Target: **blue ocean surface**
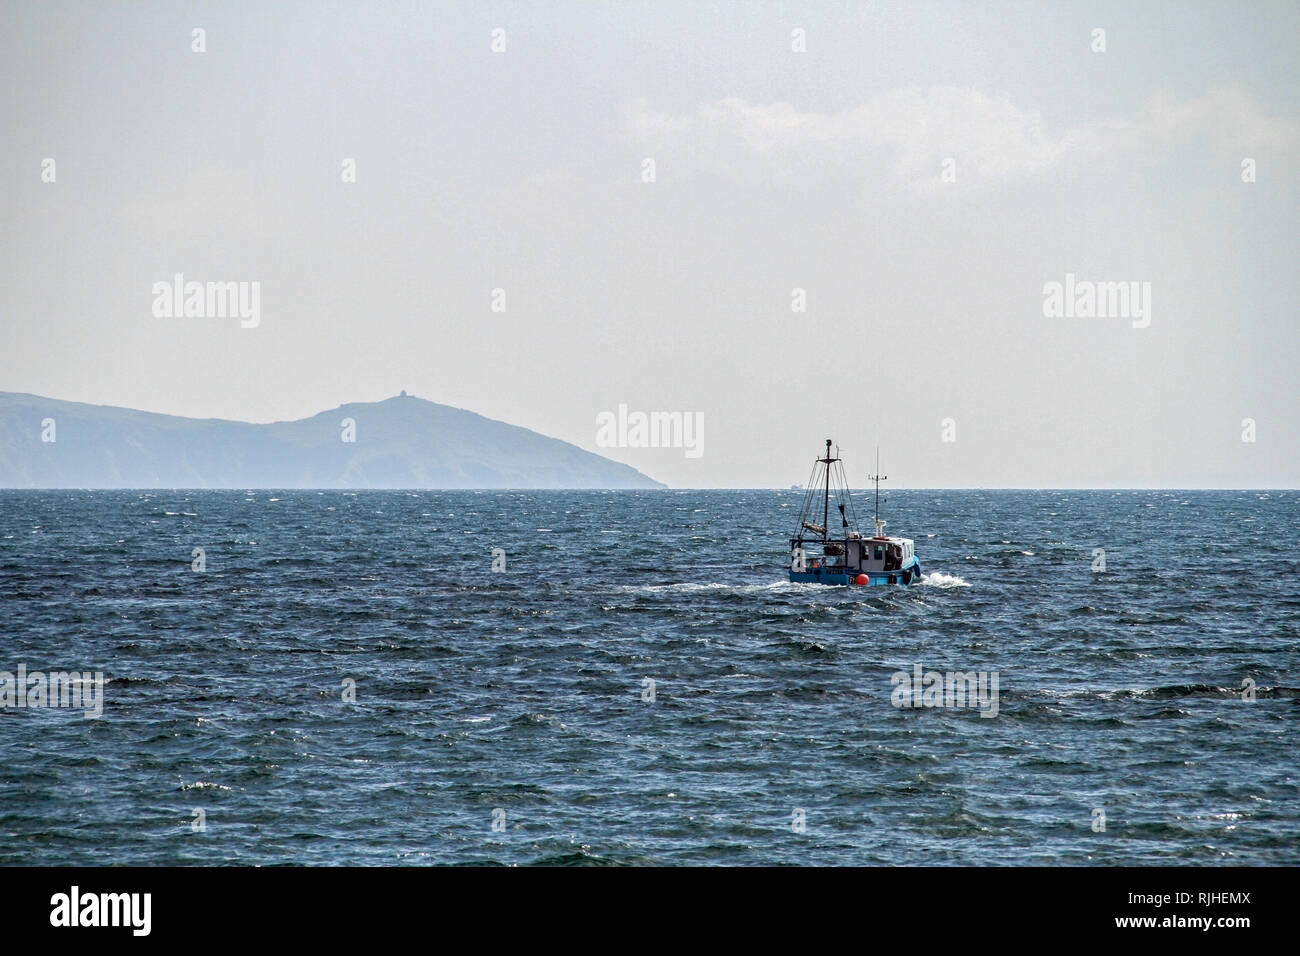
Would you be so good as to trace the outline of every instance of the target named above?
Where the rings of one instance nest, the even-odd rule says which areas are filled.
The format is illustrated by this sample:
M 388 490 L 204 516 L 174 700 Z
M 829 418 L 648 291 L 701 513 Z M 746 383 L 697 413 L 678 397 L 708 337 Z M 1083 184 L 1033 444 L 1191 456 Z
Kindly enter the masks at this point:
M 785 568 L 802 494 L 776 491 L 470 492 L 0 491 L 0 670 L 103 672 L 103 716 L 54 706 L 0 709 L 0 864 L 1300 864 L 1300 559 L 1300 495 L 1293 491 L 892 491 L 886 510 L 890 533 L 913 538 L 927 578 L 921 586 L 865 589 L 788 583 Z M 898 706 L 896 674 L 979 671 L 999 679 L 996 716 L 971 706 Z M 866 492 L 854 494 L 858 515 L 871 514 Z

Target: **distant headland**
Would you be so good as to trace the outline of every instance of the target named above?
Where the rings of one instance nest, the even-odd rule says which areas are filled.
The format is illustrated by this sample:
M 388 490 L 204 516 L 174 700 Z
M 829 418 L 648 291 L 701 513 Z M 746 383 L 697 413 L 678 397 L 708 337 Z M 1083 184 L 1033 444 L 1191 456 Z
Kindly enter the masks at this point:
M 260 424 L 213 419 L 195 419 L 116 407 L 62 401 L 29 394 L 0 392 L 0 488 L 303 488 L 648 489 L 666 486 L 633 468 L 554 438 L 470 412 L 407 395 L 402 394 L 380 402 L 346 404 L 301 420 Z

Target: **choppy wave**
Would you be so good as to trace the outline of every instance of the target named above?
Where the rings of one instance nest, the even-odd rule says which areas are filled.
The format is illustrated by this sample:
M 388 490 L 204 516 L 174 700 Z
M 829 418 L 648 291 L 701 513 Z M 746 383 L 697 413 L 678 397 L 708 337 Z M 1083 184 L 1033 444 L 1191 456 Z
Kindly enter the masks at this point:
M 959 575 L 949 574 L 941 572 L 930 572 L 922 575 L 922 586 L 942 588 L 971 587 L 970 583 Z
M 1300 864 L 1300 801 L 1295 800 L 1292 737 L 1300 711 L 1299 496 L 1293 492 L 894 492 L 889 525 L 915 540 L 925 573 L 920 587 L 829 587 L 786 580 L 790 496 L 782 492 L 511 492 L 508 509 L 475 492 L 0 492 L 0 584 L 6 618 L 0 670 L 104 672 L 103 711 L 0 708 L 6 759 L 0 772 L 6 834 L 0 864 L 93 864 L 914 864 L 916 847 L 943 842 L 947 863 Z M 931 672 L 997 675 L 998 707 L 895 707 L 898 676 Z M 1207 526 L 1224 554 L 1268 556 L 1234 565 L 1205 550 Z M 1094 807 L 1107 808 L 1107 840 L 1089 830 Z M 195 810 L 207 813 L 208 839 L 188 837 Z M 794 810 L 805 811 L 809 839 L 790 838 Z M 192 548 L 205 547 L 207 571 L 192 570 Z M 1106 550 L 1105 571 L 1093 570 L 1095 548 Z M 505 571 L 493 571 L 494 547 L 505 552 Z

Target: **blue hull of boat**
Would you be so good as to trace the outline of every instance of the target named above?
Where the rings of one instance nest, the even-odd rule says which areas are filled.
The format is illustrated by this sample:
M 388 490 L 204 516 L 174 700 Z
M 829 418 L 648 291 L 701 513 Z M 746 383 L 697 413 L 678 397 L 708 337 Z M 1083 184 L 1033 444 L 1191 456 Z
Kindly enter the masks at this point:
M 837 569 L 820 568 L 816 570 L 810 569 L 803 572 L 791 570 L 788 577 L 791 582 L 810 583 L 833 585 L 856 585 L 857 573 L 845 573 Z M 882 586 L 892 584 L 908 585 L 920 583 L 922 576 L 919 560 L 914 557 L 908 566 L 898 571 L 868 573 L 869 585 L 863 586 Z

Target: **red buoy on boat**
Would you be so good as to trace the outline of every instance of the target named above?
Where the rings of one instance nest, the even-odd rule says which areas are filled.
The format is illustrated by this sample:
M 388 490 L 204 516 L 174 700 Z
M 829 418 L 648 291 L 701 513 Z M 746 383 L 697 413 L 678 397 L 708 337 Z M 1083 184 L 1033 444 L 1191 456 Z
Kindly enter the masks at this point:
M 867 586 L 870 582 L 870 577 L 866 574 L 860 574 L 855 578 L 855 583 L 861 586 Z

